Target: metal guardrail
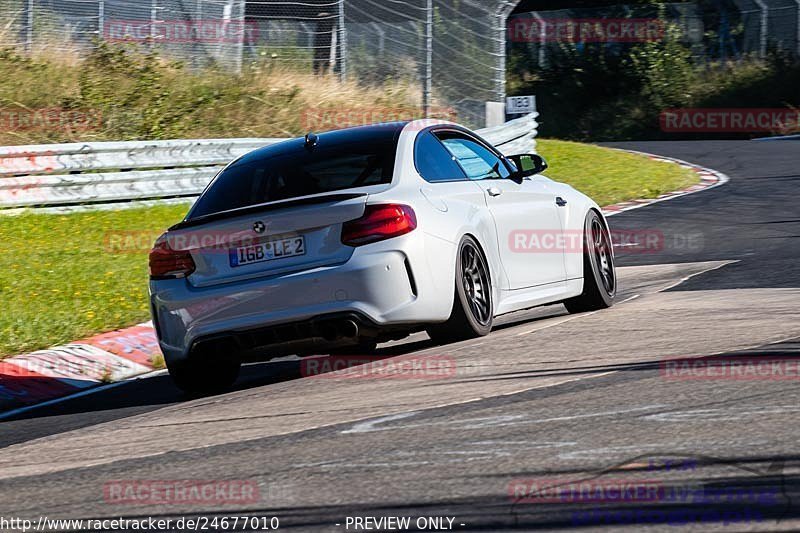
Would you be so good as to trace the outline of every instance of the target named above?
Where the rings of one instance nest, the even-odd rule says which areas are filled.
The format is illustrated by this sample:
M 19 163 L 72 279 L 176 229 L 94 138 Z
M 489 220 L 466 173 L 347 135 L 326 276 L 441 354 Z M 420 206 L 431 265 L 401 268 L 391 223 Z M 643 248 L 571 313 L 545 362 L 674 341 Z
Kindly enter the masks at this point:
M 253 150 L 285 140 L 286 139 L 238 139 L 108 142 L 0 147 L 0 209 L 94 204 L 167 198 L 196 197 L 225 164 Z M 499 126 L 477 132 L 507 155 L 534 151 L 538 125 L 535 113 Z
M 165 166 L 210 165 L 228 161 L 255 149 L 286 139 L 219 139 L 215 140 L 185 140 L 73 143 L 67 144 L 0 147 L 0 176 L 84 172 L 98 170 L 121 169 L 161 168 Z

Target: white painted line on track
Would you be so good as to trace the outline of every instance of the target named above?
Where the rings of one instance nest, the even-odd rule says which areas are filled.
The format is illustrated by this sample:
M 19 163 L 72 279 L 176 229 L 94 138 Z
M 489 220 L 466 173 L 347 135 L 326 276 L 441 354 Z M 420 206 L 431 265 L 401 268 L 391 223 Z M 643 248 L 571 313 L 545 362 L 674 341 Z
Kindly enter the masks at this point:
M 438 409 L 455 406 L 461 406 L 479 402 L 491 398 L 499 398 L 511 396 L 534 390 L 538 390 L 550 388 L 566 384 L 598 378 L 622 372 L 619 370 L 614 370 L 600 373 L 588 376 L 577 377 L 543 385 L 528 387 L 505 393 L 492 396 L 475 398 L 467 400 L 434 405 L 423 409 L 390 415 L 378 418 L 369 418 L 358 422 L 354 422 L 352 428 L 341 433 L 362 433 L 374 431 L 381 431 L 381 429 L 364 429 L 366 423 L 373 422 L 373 426 L 379 423 L 389 421 L 390 418 L 399 419 L 408 418 L 417 414 Z M 352 431 L 360 424 L 362 429 L 359 431 Z
M 592 413 L 577 415 L 554 417 L 543 419 L 532 420 L 531 423 L 542 423 L 577 420 L 577 419 L 594 418 L 606 416 L 612 416 L 620 414 L 627 414 L 655 409 L 659 409 L 667 407 L 667 405 L 661 404 L 654 404 L 640 407 L 625 409 L 614 410 L 596 413 Z
M 741 262 L 738 260 L 731 260 L 720 263 L 722 264 L 707 269 L 702 271 L 691 274 L 668 286 L 658 291 L 659 293 L 664 292 L 679 286 L 689 280 L 697 276 L 711 272 L 736 263 Z
M 569 316 L 559 321 L 546 324 L 540 326 L 526 331 L 514 334 L 516 336 L 522 336 L 560 325 L 575 319 L 591 316 L 600 312 L 601 311 L 592 311 L 594 312 L 583 313 Z M 641 294 L 637 294 L 615 304 L 618 305 L 623 304 L 641 297 Z
M 662 409 L 669 406 L 662 404 L 655 404 L 635 408 L 611 410 L 584 414 L 536 419 L 527 418 L 521 415 L 506 416 L 478 419 L 459 419 L 440 421 L 411 423 L 382 427 L 376 427 L 389 422 L 401 420 L 420 414 L 421 410 L 373 419 L 356 424 L 350 429 L 341 432 L 342 434 L 363 433 L 392 430 L 420 428 L 435 426 L 463 426 L 459 429 L 479 429 L 483 427 L 494 427 L 521 424 L 535 424 L 576 420 L 620 415 Z M 481 424 L 474 424 L 480 421 L 485 422 Z
M 667 193 L 656 199 L 649 199 L 638 202 L 636 200 L 627 202 L 622 202 L 616 205 L 626 205 L 621 209 L 615 209 L 607 213 L 603 207 L 605 217 L 608 217 L 633 210 L 638 209 L 682 197 L 710 190 L 724 185 L 730 182 L 730 177 L 722 172 L 699 165 L 684 161 L 680 159 L 657 155 L 639 151 L 619 148 L 606 147 L 613 150 L 636 154 L 667 163 L 677 164 L 683 167 L 694 171 L 701 177 L 701 184 L 703 180 L 701 176 L 705 175 L 716 177 L 716 183 L 706 186 L 697 187 L 693 186 L 681 191 L 676 191 L 671 193 Z
M 522 336 L 546 329 L 557 326 L 576 319 L 593 315 L 600 311 L 592 311 L 594 312 L 585 313 L 574 315 L 569 316 L 557 322 L 548 323 L 532 329 L 522 332 L 515 334 L 515 336 Z
M 767 345 L 772 345 L 785 343 L 795 341 L 800 341 L 800 337 L 796 336 L 798 335 L 793 335 L 793 336 L 768 343 Z
M 411 411 L 382 417 L 357 423 L 351 429 L 340 432 L 343 434 L 358 433 L 363 433 L 376 431 L 380 431 L 379 429 L 375 429 L 375 426 L 388 422 L 399 420 L 412 417 L 420 413 L 420 411 Z

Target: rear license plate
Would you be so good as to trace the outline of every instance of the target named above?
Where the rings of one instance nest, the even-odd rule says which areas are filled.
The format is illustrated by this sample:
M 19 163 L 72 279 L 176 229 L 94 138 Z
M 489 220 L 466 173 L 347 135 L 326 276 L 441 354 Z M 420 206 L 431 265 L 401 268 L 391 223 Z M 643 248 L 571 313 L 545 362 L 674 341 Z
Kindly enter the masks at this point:
M 306 255 L 305 238 L 301 236 L 296 237 L 275 239 L 252 245 L 245 246 L 230 250 L 230 263 L 232 267 L 236 267 L 292 257 Z

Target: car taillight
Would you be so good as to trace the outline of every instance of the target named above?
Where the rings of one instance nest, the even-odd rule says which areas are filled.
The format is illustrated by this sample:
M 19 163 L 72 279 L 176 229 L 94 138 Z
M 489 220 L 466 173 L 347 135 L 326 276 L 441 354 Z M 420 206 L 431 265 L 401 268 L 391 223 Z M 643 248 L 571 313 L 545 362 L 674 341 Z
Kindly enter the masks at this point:
M 175 279 L 189 277 L 195 270 L 196 266 L 190 252 L 186 251 L 176 251 L 171 248 L 165 236 L 161 236 L 156 242 L 149 256 L 150 275 L 151 279 Z
M 347 222 L 343 225 L 342 236 L 342 243 L 346 245 L 356 247 L 404 235 L 416 229 L 417 221 L 415 213 L 411 207 L 399 204 L 379 204 L 375 205 L 367 205 L 364 215 L 358 219 Z

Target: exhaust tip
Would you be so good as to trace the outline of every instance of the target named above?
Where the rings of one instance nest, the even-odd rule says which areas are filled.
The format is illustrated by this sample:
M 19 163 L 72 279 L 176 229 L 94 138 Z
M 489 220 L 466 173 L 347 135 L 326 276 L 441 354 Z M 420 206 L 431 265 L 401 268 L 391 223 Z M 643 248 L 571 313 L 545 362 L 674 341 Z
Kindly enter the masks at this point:
M 359 326 L 354 320 L 342 319 L 335 319 L 318 323 L 317 330 L 318 335 L 328 342 L 333 342 L 345 339 L 352 339 L 357 338 L 360 332 Z
M 345 320 L 342 324 L 339 329 L 341 336 L 345 338 L 354 338 L 358 337 L 359 331 L 358 325 L 354 321 L 350 320 Z

